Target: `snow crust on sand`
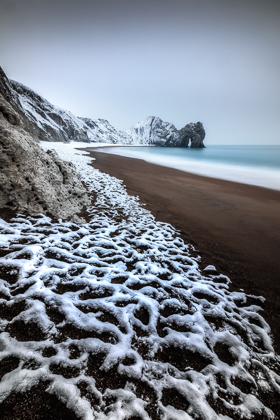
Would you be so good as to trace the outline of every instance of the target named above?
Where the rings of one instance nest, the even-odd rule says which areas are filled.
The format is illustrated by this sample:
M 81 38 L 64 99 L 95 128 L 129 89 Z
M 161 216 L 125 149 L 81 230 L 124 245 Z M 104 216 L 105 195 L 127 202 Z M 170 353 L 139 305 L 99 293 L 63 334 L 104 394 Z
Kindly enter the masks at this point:
M 275 370 L 280 358 L 275 354 L 268 324 L 260 314 L 263 298 L 231 290 L 229 278 L 217 272 L 213 265 L 201 270 L 199 266 L 200 257 L 196 255 L 192 246 L 184 243 L 179 234 L 171 225 L 159 222 L 140 204 L 138 198 L 128 195 L 122 182 L 89 166 L 90 158 L 67 144 L 47 143 L 44 148 L 55 148 L 61 157 L 75 164 L 88 188 L 96 197 L 95 204 L 88 210 L 92 220 L 84 225 L 52 220 L 47 216 L 27 217 L 19 215 L 9 223 L 0 219 L 0 248 L 7 253 L 0 261 L 0 365 L 10 355 L 19 359 L 18 367 L 5 374 L 0 381 L 0 404 L 13 392 L 24 392 L 40 381 L 49 381 L 47 392 L 55 394 L 82 419 L 110 419 L 127 420 L 134 416 L 144 419 L 185 420 L 195 419 L 256 418 L 275 419 L 268 399 L 280 395 L 280 377 Z
M 91 144 L 93 143 L 84 142 L 72 141 L 68 143 L 57 142 L 41 141 L 40 140 L 40 144 L 42 148 L 46 150 L 59 148 L 58 149 L 60 150 L 61 156 L 68 155 L 68 161 L 72 162 L 73 154 L 73 150 L 77 149 L 92 148 L 103 148 L 108 147 L 108 143 L 96 142 L 98 143 Z M 110 144 L 110 148 L 113 147 L 119 147 L 123 145 L 119 144 Z M 90 160 L 95 160 L 95 158 L 91 157 Z M 71 151 L 72 152 L 68 152 L 66 151 Z

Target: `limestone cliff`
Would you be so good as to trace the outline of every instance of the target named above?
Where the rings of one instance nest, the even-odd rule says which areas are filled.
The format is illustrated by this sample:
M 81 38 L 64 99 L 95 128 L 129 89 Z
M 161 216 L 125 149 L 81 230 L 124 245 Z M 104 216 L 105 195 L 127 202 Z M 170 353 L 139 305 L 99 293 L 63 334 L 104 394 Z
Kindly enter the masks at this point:
M 82 221 L 76 214 L 85 206 L 90 206 L 90 200 L 78 174 L 72 164 L 61 160 L 54 151 L 45 152 L 31 134 L 27 132 L 27 123 L 22 116 L 15 111 L 15 101 L 6 89 L 5 83 L 0 83 L 0 208 L 7 208 L 28 213 L 32 215 L 42 213 L 60 218 Z M 10 99 L 10 104 L 6 99 Z
M 163 146 L 176 147 L 188 147 L 189 145 L 193 148 L 205 148 L 203 141 L 205 137 L 205 131 L 202 123 L 200 122 L 188 124 L 180 130 L 177 130 L 173 124 L 164 121 L 157 117 L 152 116 L 147 118 L 143 121 L 138 123 L 129 130 L 127 132 L 128 135 L 132 137 L 132 144 Z

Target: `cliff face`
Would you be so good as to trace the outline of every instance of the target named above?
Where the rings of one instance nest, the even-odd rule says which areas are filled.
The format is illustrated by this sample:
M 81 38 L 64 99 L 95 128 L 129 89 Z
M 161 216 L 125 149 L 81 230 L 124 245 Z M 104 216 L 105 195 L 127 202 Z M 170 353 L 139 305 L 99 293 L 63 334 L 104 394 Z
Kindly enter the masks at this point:
M 16 114 L 20 116 L 23 126 L 35 139 L 49 141 L 59 141 L 68 142 L 72 140 L 93 143 L 98 142 L 115 144 L 140 145 L 171 146 L 185 147 L 189 145 L 192 147 L 204 147 L 203 140 L 205 136 L 205 132 L 202 123 L 190 123 L 178 131 L 172 123 L 162 121 L 159 117 L 149 117 L 145 120 L 138 123 L 126 132 L 118 130 L 111 125 L 107 120 L 101 119 L 91 120 L 93 119 L 77 117 L 70 112 L 59 108 L 53 105 L 29 88 L 17 82 L 8 79 L 0 66 L 0 91 L 5 100 L 10 104 L 11 108 Z
M 177 130 L 173 124 L 167 122 L 163 122 L 160 118 L 151 116 L 133 126 L 127 133 L 132 139 L 132 144 L 164 146 L 167 142 L 172 140 L 177 134 Z
M 72 164 L 62 161 L 54 151 L 44 152 L 32 135 L 32 125 L 23 113 L 16 111 L 20 106 L 4 75 L 1 72 L 0 89 L 0 208 L 6 208 L 28 213 L 32 215 L 42 213 L 64 219 L 71 219 L 77 222 L 83 221 L 75 215 L 85 206 L 90 206 L 90 200 L 78 174 Z
M 13 109 L 21 118 L 24 129 L 30 133 L 36 140 L 68 142 L 72 140 L 84 142 L 97 142 L 130 144 L 131 140 L 125 133 L 117 130 L 106 120 L 102 119 L 93 120 L 86 118 L 77 117 L 70 112 L 55 106 L 29 88 L 17 82 L 8 79 L 0 66 L 0 91 L 5 100 L 10 104 Z
M 202 123 L 200 122 L 188 124 L 180 130 L 177 130 L 173 124 L 167 122 L 163 122 L 159 117 L 149 117 L 145 120 L 137 124 L 129 130 L 127 132 L 128 135 L 132 137 L 132 144 L 178 147 L 184 147 L 201 148 L 205 147 L 203 141 L 205 137 L 205 131 Z
M 175 141 L 175 144 L 171 144 L 172 146 L 185 147 L 189 146 L 193 148 L 203 148 L 205 147 L 203 141 L 205 137 L 205 131 L 202 123 L 200 122 L 196 122 L 198 123 L 192 123 L 188 124 L 180 130 L 178 132 L 177 137 Z M 165 145 L 169 146 L 169 143 Z

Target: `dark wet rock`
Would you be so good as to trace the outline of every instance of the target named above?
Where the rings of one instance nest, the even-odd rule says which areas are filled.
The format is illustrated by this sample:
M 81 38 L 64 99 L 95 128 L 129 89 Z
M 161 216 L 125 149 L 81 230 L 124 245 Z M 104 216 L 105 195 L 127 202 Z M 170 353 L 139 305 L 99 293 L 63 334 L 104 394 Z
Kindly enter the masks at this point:
M 205 137 L 205 130 L 202 123 L 200 122 L 196 122 L 198 123 L 192 123 L 188 124 L 178 132 L 178 138 L 176 142 L 176 146 L 181 147 L 185 147 L 189 145 L 190 145 L 191 148 L 203 148 L 205 147 L 203 141 Z

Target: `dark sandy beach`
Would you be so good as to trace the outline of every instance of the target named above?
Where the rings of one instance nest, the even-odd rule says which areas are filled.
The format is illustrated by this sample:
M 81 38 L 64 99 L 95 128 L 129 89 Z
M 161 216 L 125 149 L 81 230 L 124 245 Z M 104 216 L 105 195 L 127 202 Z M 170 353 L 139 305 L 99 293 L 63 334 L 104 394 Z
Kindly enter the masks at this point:
M 182 238 L 187 242 L 194 245 L 202 259 L 202 267 L 212 263 L 221 272 L 229 276 L 232 282 L 232 288 L 236 290 L 242 289 L 249 294 L 265 296 L 266 301 L 263 306 L 265 318 L 272 328 L 275 345 L 280 352 L 279 328 L 280 321 L 280 192 L 259 187 L 200 176 L 148 163 L 144 161 L 100 152 L 91 148 L 87 149 L 96 160 L 92 163 L 93 167 L 123 180 L 130 194 L 139 195 L 140 199 L 158 220 L 169 223 L 181 231 Z
M 42 215 L 34 216 L 2 232 L 10 236 L 0 250 L 0 257 L 8 257 L 8 264 L 1 264 L 0 275 L 5 284 L 0 293 L 0 317 L 4 322 L 4 336 L 22 343 L 0 361 L 0 381 L 6 381 L 8 373 L 15 382 L 20 368 L 37 376 L 39 381 L 23 392 L 12 391 L 1 404 L 1 419 L 77 419 L 80 415 L 56 394 L 48 392 L 53 376 L 39 376 L 43 365 L 63 383 L 71 378 L 79 396 L 89 403 L 94 413 L 108 413 L 116 402 L 109 392 L 127 390 L 127 383 L 132 384 L 135 397 L 143 400 L 145 412 L 151 420 L 159 420 L 164 407 L 172 406 L 176 410 L 190 411 L 190 400 L 173 387 L 179 371 L 194 388 L 195 374 L 201 381 L 203 369 L 211 368 L 206 372 L 206 387 L 209 382 L 208 372 L 218 390 L 205 393 L 205 401 L 216 414 L 226 415 L 235 420 L 241 419 L 240 402 L 249 394 L 275 413 L 275 419 L 280 418 L 279 403 L 279 392 L 272 387 L 263 385 L 262 368 L 280 374 L 278 358 L 271 348 L 264 345 L 263 333 L 268 340 L 266 327 L 260 313 L 272 328 L 275 352 L 280 353 L 279 326 L 280 315 L 278 269 L 280 192 L 197 176 L 137 160 L 106 154 L 94 149 L 92 166 L 123 180 L 130 194 L 139 195 L 140 199 L 159 221 L 169 222 L 180 231 L 184 242 L 194 244 L 193 256 L 201 255 L 200 269 L 213 263 L 220 273 L 228 275 L 232 281 L 229 291 L 222 277 L 201 272 L 208 293 L 202 291 L 190 273 L 186 284 L 176 278 L 189 271 L 188 247 L 177 246 L 171 231 L 159 226 L 161 241 L 157 236 L 156 223 L 142 223 L 142 219 L 127 220 L 125 212 L 120 211 L 117 217 L 110 201 L 98 205 L 96 189 L 92 194 L 94 208 L 89 229 L 75 223 L 64 225 L 61 220 L 50 220 Z M 150 377 L 145 373 L 139 378 L 120 370 L 119 366 L 132 368 L 136 360 L 131 356 L 131 350 L 146 362 L 169 364 L 168 377 L 173 377 L 170 387 L 164 383 L 160 396 L 156 393 Z M 198 328 L 203 338 L 198 345 L 205 345 L 207 353 L 180 345 L 184 333 L 195 333 Z M 121 348 L 118 333 L 128 337 L 124 347 L 126 351 L 120 360 L 118 351 L 115 363 L 106 369 L 102 367 L 109 350 L 115 358 L 115 343 Z M 31 305 L 37 305 L 53 327 L 45 329 L 37 322 Z M 140 268 L 152 260 L 161 269 L 156 276 Z M 252 407 L 253 419 L 271 419 L 258 406 Z M 250 351 L 246 360 L 230 350 L 238 347 L 234 343 Z M 1 209 L 0 217 L 8 221 L 18 213 L 7 209 Z M 27 263 L 31 269 L 20 276 L 18 267 Z M 234 292 L 243 288 L 247 295 L 243 302 Z M 30 356 L 21 349 L 30 342 L 34 350 Z M 103 324 L 104 329 L 93 327 L 88 327 L 89 320 Z M 240 378 L 247 371 L 257 385 Z M 228 330 L 237 336 L 229 346 L 227 339 Z M 150 312 L 156 320 L 156 329 L 150 327 Z M 141 303 L 147 301 L 147 295 L 151 303 L 151 312 Z M 249 295 L 265 296 L 265 304 Z M 140 420 L 141 416 L 132 414 L 126 420 Z M 124 267 L 123 271 L 114 269 L 119 261 Z M 151 353 L 155 340 L 162 344 Z M 113 193 L 122 186 L 112 183 Z M 168 339 L 170 329 L 175 336 L 176 340 Z M 34 287 L 38 280 L 45 287 Z M 230 382 L 225 382 L 225 374 L 230 375 Z M 111 188 L 106 179 L 102 186 Z M 85 347 L 87 338 L 91 339 L 89 347 Z M 179 305 L 170 304 L 174 297 Z M 189 320 L 182 324 L 182 315 Z M 89 261 L 94 261 L 88 272 Z M 94 379 L 94 389 L 89 385 Z M 148 236 L 144 243 L 139 240 Z M 105 216 L 104 207 L 110 216 Z M 210 372 L 215 365 L 215 374 Z

